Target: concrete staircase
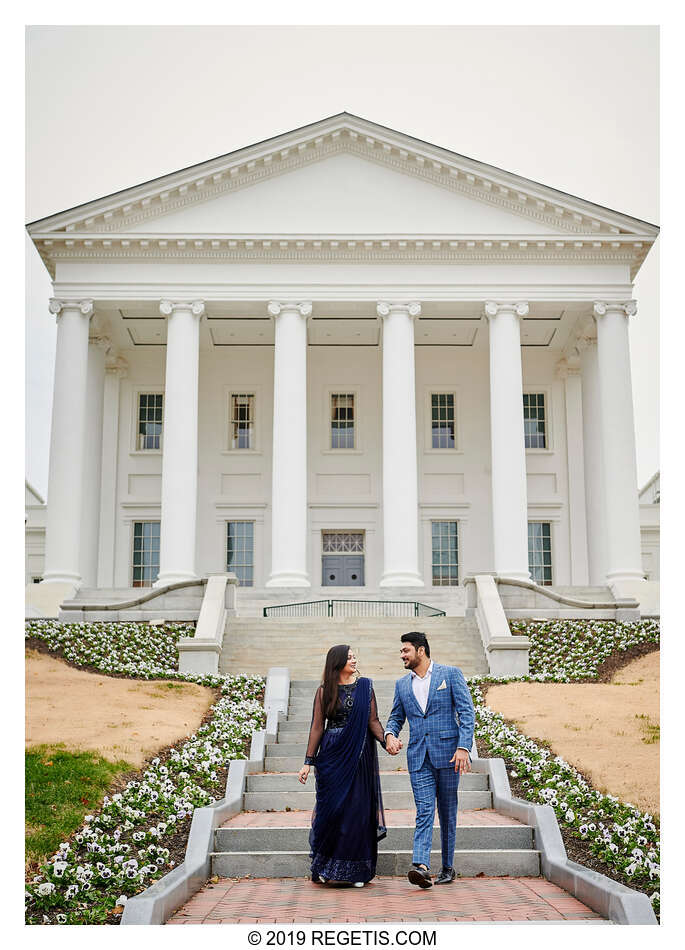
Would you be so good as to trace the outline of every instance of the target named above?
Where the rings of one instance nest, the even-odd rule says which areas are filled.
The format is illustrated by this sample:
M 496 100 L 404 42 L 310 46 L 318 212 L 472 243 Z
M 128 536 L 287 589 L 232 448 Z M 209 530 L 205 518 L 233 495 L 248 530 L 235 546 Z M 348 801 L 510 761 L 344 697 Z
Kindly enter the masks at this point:
M 332 599 L 344 600 L 420 602 L 443 611 L 449 616 L 464 616 L 466 600 L 466 589 L 462 586 L 454 586 L 419 588 L 381 588 L 368 586 L 362 587 L 329 587 L 313 586 L 309 588 L 269 588 L 241 587 L 238 592 L 237 605 L 238 615 L 242 617 L 262 617 L 264 607 Z
M 460 667 L 465 676 L 488 673 L 489 669 L 475 618 L 448 616 L 423 618 L 266 618 L 232 617 L 227 620 L 219 663 L 220 673 L 241 672 L 265 675 L 271 666 L 289 667 L 293 676 L 307 676 L 313 679 L 321 675 L 327 650 L 334 644 L 349 643 L 357 653 L 360 671 L 374 679 L 401 676 L 404 671 L 399 658 L 401 633 L 419 629 L 426 634 L 431 648 L 431 655 L 436 661 Z
M 267 746 L 264 772 L 248 775 L 243 807 L 254 814 L 237 816 L 215 831 L 212 873 L 224 877 L 305 877 L 310 874 L 309 833 L 315 790 L 313 769 L 306 786 L 300 785 L 296 773 L 303 764 L 317 682 L 310 680 L 292 680 L 287 720 L 280 724 L 276 742 Z M 532 828 L 498 814 L 493 809 L 487 774 L 470 772 L 461 777 L 460 784 L 455 869 L 461 876 L 540 876 L 540 853 L 534 849 Z M 388 834 L 379 844 L 378 875 L 404 875 L 411 862 L 415 813 L 404 748 L 398 756 L 390 757 L 379 747 L 382 788 Z M 374 683 L 381 721 L 384 725 L 393 702 L 394 680 L 379 679 Z M 437 870 L 441 864 L 439 827 L 435 826 L 431 867 Z M 406 747 L 407 728 L 400 734 Z

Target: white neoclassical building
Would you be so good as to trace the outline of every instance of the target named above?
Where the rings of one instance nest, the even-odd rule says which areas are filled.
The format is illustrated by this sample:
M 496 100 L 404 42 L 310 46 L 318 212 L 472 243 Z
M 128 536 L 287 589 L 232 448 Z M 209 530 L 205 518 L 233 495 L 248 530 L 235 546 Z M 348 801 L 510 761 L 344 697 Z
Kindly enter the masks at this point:
M 467 575 L 488 572 L 559 588 L 607 587 L 633 595 L 643 584 L 628 323 L 639 318 L 632 282 L 659 231 L 656 226 L 345 113 L 31 223 L 27 229 L 54 282 L 49 308 L 58 325 L 49 477 L 44 581 L 65 597 L 73 589 L 110 591 L 173 583 L 231 569 L 245 586 L 267 593 L 299 590 L 302 601 L 323 587 L 347 590 L 346 596 L 408 587 L 429 604 L 431 588 L 459 587 Z

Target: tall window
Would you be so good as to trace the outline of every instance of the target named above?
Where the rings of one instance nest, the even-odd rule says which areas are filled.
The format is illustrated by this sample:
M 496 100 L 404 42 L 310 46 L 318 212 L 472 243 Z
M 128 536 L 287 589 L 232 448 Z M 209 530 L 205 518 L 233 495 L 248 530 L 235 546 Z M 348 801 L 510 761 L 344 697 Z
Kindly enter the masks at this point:
M 541 393 L 523 393 L 525 448 L 547 448 L 547 433 L 545 409 L 545 395 Z
M 138 408 L 138 431 L 137 450 L 160 450 L 161 442 L 163 415 L 163 393 L 140 393 Z
M 331 394 L 331 449 L 353 449 L 355 445 L 355 419 L 354 394 Z
M 160 545 L 160 522 L 156 521 L 134 522 L 133 560 L 132 571 L 132 587 L 150 587 L 157 578 L 159 573 Z
M 239 580 L 239 586 L 253 586 L 254 580 L 254 521 L 234 521 L 227 523 L 227 570 L 236 574 Z
M 528 522 L 528 554 L 529 570 L 533 581 L 538 584 L 548 586 L 552 584 L 551 528 L 549 522 Z
M 454 586 L 458 584 L 458 534 L 456 521 L 432 521 L 432 586 Z
M 254 416 L 255 398 L 254 394 L 232 394 L 231 401 L 232 449 L 249 449 L 254 448 Z
M 455 448 L 455 406 L 453 393 L 431 393 L 431 402 L 432 449 Z

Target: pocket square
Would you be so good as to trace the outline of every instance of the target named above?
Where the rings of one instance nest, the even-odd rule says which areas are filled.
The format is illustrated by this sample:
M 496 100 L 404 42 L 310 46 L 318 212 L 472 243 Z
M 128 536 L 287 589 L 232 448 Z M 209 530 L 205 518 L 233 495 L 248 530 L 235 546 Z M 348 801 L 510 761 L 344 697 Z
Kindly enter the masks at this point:
M 437 687 L 438 691 L 441 690 L 448 688 L 447 687 L 446 682 L 444 679 L 438 688 Z

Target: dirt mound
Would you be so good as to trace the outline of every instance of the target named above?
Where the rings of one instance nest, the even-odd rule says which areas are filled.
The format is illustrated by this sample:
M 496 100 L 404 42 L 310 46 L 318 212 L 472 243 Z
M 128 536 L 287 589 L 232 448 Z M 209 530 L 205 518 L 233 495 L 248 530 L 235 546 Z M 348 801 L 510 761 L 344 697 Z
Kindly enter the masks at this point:
M 63 744 L 69 750 L 92 750 L 113 761 L 124 759 L 139 768 L 155 752 L 192 734 L 199 726 L 215 695 L 212 690 L 195 684 L 162 680 L 143 681 L 109 677 L 75 669 L 58 659 L 30 650 L 26 654 L 26 746 Z

